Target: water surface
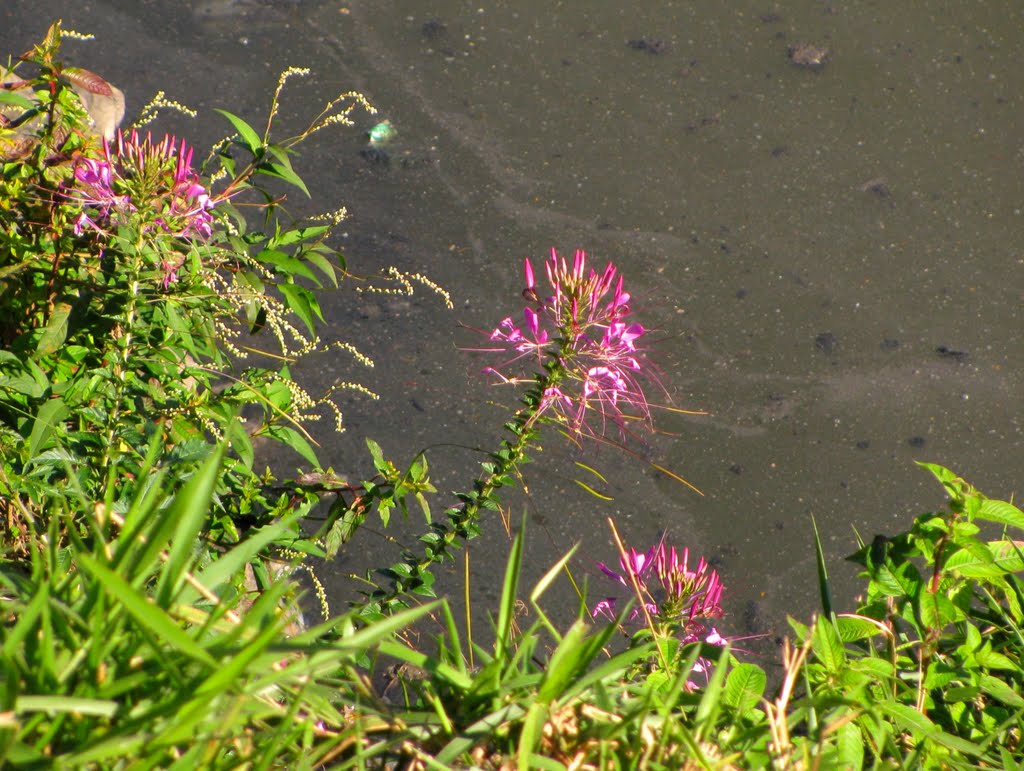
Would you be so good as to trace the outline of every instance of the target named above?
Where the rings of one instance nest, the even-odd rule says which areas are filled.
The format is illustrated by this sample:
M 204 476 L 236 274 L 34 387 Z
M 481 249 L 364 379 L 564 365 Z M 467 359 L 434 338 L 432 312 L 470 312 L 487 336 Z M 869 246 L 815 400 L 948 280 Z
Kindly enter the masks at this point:
M 361 436 L 372 435 L 400 459 L 428 446 L 444 489 L 462 486 L 476 446 L 492 447 L 513 395 L 484 385 L 468 327 L 487 328 L 519 308 L 521 257 L 584 247 L 595 261 L 614 260 L 627 275 L 636 310 L 655 332 L 653 350 L 676 406 L 705 410 L 703 418 L 665 413 L 638 461 L 606 448 L 581 456 L 552 437 L 525 473 L 531 495 L 514 503 L 512 518 L 530 512 L 530 575 L 540 575 L 570 544 L 580 541 L 579 575 L 614 557 L 605 517 L 613 515 L 624 538 L 641 547 L 662 533 L 715 559 L 728 587 L 730 632 L 784 630 L 783 612 L 809 613 L 817 603 L 810 517 L 816 518 L 846 608 L 856 585 L 839 558 L 855 549 L 855 530 L 867 539 L 905 527 L 913 515 L 942 504 L 941 491 L 912 461 L 929 460 L 950 466 L 995 497 L 1015 494 L 1021 461 L 1022 259 L 1021 234 L 1022 12 L 998 2 L 889 4 L 647 2 L 395 0 L 341 3 L 133 2 L 110 0 L 68 10 L 55 2 L 13 2 L 0 41 L 18 51 L 43 33 L 47 11 L 98 35 L 96 69 L 129 92 L 129 112 L 157 89 L 207 111 L 221 105 L 256 121 L 282 68 L 311 66 L 316 77 L 292 90 L 281 116 L 287 126 L 339 91 L 359 88 L 382 112 L 360 118 L 360 130 L 324 135 L 298 162 L 324 209 L 344 202 L 353 214 L 339 241 L 354 271 L 368 273 L 388 264 L 428 273 L 451 291 L 457 310 L 448 313 L 435 298 L 361 299 L 346 290 L 326 298 L 331 337 L 359 342 L 378 362 L 365 376 L 334 356 L 308 362 L 300 371 L 319 385 L 354 376 L 383 393 L 383 401 L 346 403 L 349 431 L 339 438 L 322 431 L 324 463 L 355 473 L 366 468 Z M 493 598 L 507 537 L 495 521 L 471 550 L 477 596 Z M 387 163 L 365 158 L 365 130 L 383 116 L 399 129 Z M 800 43 L 830 50 L 820 69 L 796 67 L 787 52 Z M 573 479 L 594 482 L 576 460 L 604 471 L 610 504 L 586 495 Z M 341 576 L 358 563 L 350 556 L 328 570 L 338 604 L 350 588 Z M 671 467 L 704 491 L 700 497 L 644 462 Z M 207 120 L 187 130 L 210 142 L 227 129 Z M 363 543 L 388 559 L 392 546 L 372 538 Z M 461 579 L 453 568 L 443 588 L 460 595 Z

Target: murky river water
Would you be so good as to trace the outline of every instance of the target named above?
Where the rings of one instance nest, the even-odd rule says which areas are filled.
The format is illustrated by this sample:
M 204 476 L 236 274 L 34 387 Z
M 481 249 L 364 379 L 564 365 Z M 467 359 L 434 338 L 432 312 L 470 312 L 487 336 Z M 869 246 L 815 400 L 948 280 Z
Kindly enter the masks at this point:
M 854 528 L 866 538 L 903 527 L 913 515 L 942 504 L 941 490 L 912 464 L 918 458 L 951 466 L 993 496 L 1010 496 L 1020 485 L 1024 268 L 1022 178 L 1024 13 L 1000 2 L 950 4 L 695 2 L 376 0 L 372 2 L 17 2 L 0 12 L 2 50 L 18 52 L 40 36 L 51 16 L 99 36 L 80 61 L 126 89 L 130 113 L 156 90 L 207 111 L 220 105 L 254 120 L 263 113 L 278 73 L 288 65 L 312 67 L 315 77 L 291 90 L 282 119 L 295 121 L 340 90 L 361 89 L 382 113 L 360 118 L 361 130 L 322 136 L 297 163 L 325 208 L 344 202 L 353 214 L 340 243 L 356 273 L 391 264 L 428 273 L 451 291 L 457 310 L 448 313 L 427 293 L 408 301 L 368 301 L 345 291 L 327 299 L 332 338 L 356 341 L 378 360 L 365 376 L 338 360 L 310 361 L 301 370 L 316 383 L 354 376 L 383 393 L 383 401 L 346 404 L 350 431 L 339 438 L 323 433 L 323 461 L 342 471 L 366 469 L 361 437 L 371 434 L 398 458 L 429 446 L 443 489 L 463 485 L 477 446 L 492 446 L 511 395 L 483 385 L 480 360 L 455 348 L 476 342 L 459 324 L 485 328 L 519 307 L 521 257 L 584 247 L 597 262 L 613 258 L 623 269 L 643 321 L 658 330 L 653 350 L 677 406 L 708 411 L 704 418 L 664 414 L 644 458 L 680 473 L 704 491 L 702 498 L 644 464 L 607 449 L 579 458 L 552 437 L 526 475 L 531 518 L 530 570 L 537 576 L 575 541 L 583 541 L 577 570 L 614 558 L 605 517 L 614 516 L 625 539 L 643 547 L 662 533 L 717 560 L 729 592 L 731 632 L 782 630 L 783 612 L 808 613 L 817 603 L 810 516 L 817 519 L 846 606 L 855 586 L 840 558 L 855 548 Z M 506 536 L 497 521 L 471 549 L 480 598 L 493 597 Z M 361 156 L 366 128 L 384 116 L 399 130 L 387 162 Z M 572 480 L 593 481 L 575 459 L 604 471 L 610 504 L 589 497 Z M 225 133 L 213 120 L 174 127 L 201 142 Z M 447 591 L 461 593 L 461 580 L 453 571 Z M 364 543 L 388 556 L 389 545 Z

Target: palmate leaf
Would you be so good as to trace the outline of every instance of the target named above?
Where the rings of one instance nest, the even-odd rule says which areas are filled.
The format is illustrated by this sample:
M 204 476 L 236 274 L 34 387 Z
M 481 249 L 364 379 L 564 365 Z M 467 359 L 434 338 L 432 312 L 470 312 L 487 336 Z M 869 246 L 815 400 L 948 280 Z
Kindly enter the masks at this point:
M 735 709 L 739 714 L 743 715 L 753 708 L 760 702 L 767 684 L 766 674 L 761 668 L 753 664 L 745 663 L 740 663 L 728 674 L 723 694 L 725 703 Z

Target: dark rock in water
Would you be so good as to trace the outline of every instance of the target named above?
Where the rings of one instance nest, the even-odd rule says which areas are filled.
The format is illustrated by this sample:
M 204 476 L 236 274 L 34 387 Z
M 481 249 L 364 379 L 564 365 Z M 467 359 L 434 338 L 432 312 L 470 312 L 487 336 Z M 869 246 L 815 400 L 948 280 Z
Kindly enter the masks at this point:
M 899 341 L 894 338 L 885 338 L 880 345 L 882 350 L 891 351 L 897 349 L 900 345 Z
M 742 474 L 745 470 L 744 466 L 738 463 L 734 463 L 729 467 L 729 471 L 733 473 L 738 476 Z
M 918 449 L 924 447 L 926 443 L 926 439 L 921 436 L 913 436 L 906 441 L 912 447 Z
M 865 192 L 869 192 L 880 198 L 887 198 L 891 197 L 892 193 L 890 188 L 886 181 L 882 179 L 875 179 L 864 184 L 861 189 Z
M 653 55 L 658 55 L 666 53 L 671 49 L 670 44 L 660 39 L 646 37 L 628 41 L 628 46 L 636 50 L 645 51 Z
M 423 23 L 421 30 L 421 35 L 428 40 L 436 40 L 446 35 L 447 31 L 446 25 L 439 19 L 435 18 L 431 18 Z
M 935 352 L 941 357 L 951 359 L 960 362 L 967 360 L 969 358 L 969 354 L 964 351 L 955 350 L 943 345 L 941 345 L 935 348 Z
M 857 449 L 865 450 L 870 447 L 870 442 L 867 440 L 858 440 L 855 445 Z
M 390 163 L 390 156 L 388 152 L 382 148 L 370 146 L 360 150 L 360 156 L 369 163 L 381 165 L 386 165 Z
M 838 347 L 838 339 L 832 332 L 824 332 L 816 336 L 815 341 L 815 347 L 820 351 L 828 355 L 832 355 Z
M 743 614 L 743 621 L 746 632 L 751 635 L 764 635 L 772 632 L 772 625 L 768 619 L 764 603 L 760 601 L 750 601 L 745 608 Z

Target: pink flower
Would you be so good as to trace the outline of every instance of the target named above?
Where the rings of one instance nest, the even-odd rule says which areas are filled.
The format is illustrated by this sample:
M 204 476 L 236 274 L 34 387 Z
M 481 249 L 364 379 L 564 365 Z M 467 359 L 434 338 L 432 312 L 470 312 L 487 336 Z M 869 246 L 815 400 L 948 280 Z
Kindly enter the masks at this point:
M 552 294 L 540 297 L 531 260 L 524 260 L 525 288 L 522 295 L 532 304 L 524 308 L 522 327 L 505 318 L 489 337 L 500 346 L 491 350 L 514 354 L 500 365 L 485 369 L 504 382 L 521 382 L 500 372 L 528 357 L 533 363 L 533 377 L 548 373 L 558 390 L 558 399 L 543 399 L 540 410 L 575 434 L 603 435 L 609 422 L 624 433 L 629 420 L 650 421 L 650 409 L 642 381 L 657 381 L 637 344 L 646 332 L 642 324 L 628 322 L 630 295 L 623 289 L 623 278 L 611 262 L 600 274 L 587 268 L 585 252 L 577 250 L 571 265 L 554 250 L 544 266 Z M 599 428 L 592 422 L 595 415 L 601 420 Z
M 66 198 L 84 206 L 75 223 L 74 231 L 78 236 L 87 230 L 102 232 L 127 222 L 130 217 L 144 234 L 168 235 L 185 240 L 204 240 L 212 236 L 213 217 L 210 212 L 216 204 L 191 167 L 193 151 L 183 139 L 180 143 L 168 134 L 158 143 L 148 133 L 143 140 L 135 130 L 118 133 L 113 148 L 104 142 L 102 158 L 81 157 L 76 161 L 72 186 L 65 191 Z M 175 280 L 182 261 L 170 262 L 163 258 L 164 286 Z
M 675 547 L 668 547 L 662 542 L 645 552 L 638 552 L 632 548 L 620 559 L 621 573 L 612 570 L 602 563 L 597 566 L 605 575 L 631 590 L 633 586 L 632 577 L 635 577 L 651 616 L 661 624 L 675 629 L 685 642 L 696 642 L 708 631 L 703 620 L 722 616 L 721 599 L 723 586 L 717 573 L 702 556 L 692 572 L 688 567 L 689 553 L 686 547 L 680 556 Z M 592 609 L 592 616 L 602 615 L 614 619 L 615 597 L 606 597 Z M 630 620 L 634 620 L 637 614 L 635 610 Z

